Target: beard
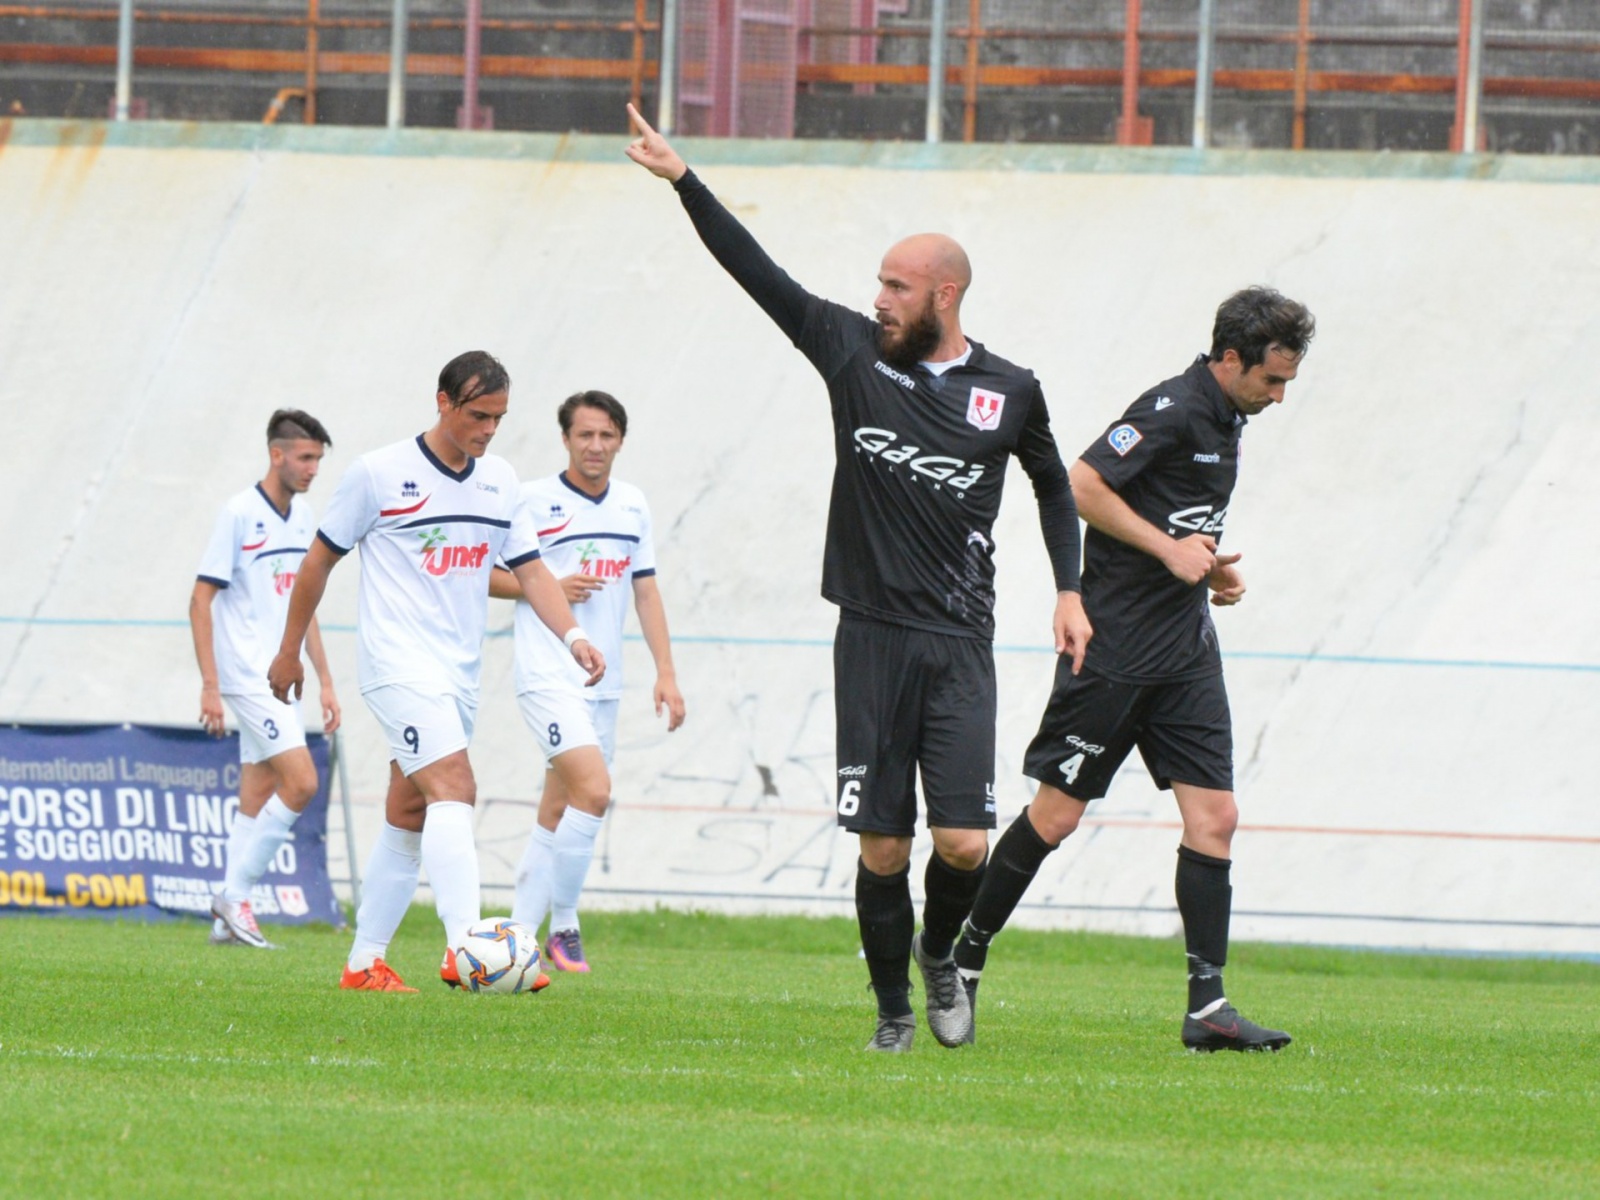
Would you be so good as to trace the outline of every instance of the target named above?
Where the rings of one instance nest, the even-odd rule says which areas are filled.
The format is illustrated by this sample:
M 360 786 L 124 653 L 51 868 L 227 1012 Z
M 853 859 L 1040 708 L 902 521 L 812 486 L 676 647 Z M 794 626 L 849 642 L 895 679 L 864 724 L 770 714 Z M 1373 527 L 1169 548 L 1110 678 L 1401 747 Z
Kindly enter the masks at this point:
M 907 324 L 894 330 L 880 324 L 877 336 L 879 353 L 887 364 L 901 371 L 909 372 L 936 350 L 944 334 L 935 312 L 931 294 L 925 308 Z

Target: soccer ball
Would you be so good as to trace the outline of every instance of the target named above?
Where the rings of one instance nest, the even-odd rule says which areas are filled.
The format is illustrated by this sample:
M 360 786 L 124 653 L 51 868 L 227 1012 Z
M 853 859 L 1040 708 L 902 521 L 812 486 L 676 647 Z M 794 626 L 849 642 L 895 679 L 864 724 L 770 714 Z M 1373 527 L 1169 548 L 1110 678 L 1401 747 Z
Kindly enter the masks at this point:
M 507 918 L 488 918 L 475 923 L 466 931 L 461 944 L 455 947 L 456 967 L 461 986 L 469 991 L 513 994 L 531 990 L 540 972 L 540 954 L 535 934 L 523 925 Z

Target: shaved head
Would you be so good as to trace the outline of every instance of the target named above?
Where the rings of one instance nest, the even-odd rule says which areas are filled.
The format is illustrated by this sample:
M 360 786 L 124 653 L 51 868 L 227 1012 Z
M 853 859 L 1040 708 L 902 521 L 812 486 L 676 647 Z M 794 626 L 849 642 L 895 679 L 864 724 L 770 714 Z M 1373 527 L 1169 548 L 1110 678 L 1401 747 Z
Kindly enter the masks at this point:
M 934 288 L 949 282 L 957 287 L 957 303 L 970 285 L 972 276 L 970 262 L 966 253 L 959 243 L 947 235 L 938 233 L 923 233 L 910 236 L 893 245 L 885 256 L 885 265 L 893 261 L 901 270 L 925 277 Z
M 960 304 L 971 279 L 970 261 L 961 246 L 946 234 L 922 233 L 898 241 L 885 253 L 879 273 L 880 291 L 874 307 L 879 325 L 879 350 L 886 362 L 906 371 L 923 361 L 946 361 L 962 354 L 967 344 L 960 328 Z

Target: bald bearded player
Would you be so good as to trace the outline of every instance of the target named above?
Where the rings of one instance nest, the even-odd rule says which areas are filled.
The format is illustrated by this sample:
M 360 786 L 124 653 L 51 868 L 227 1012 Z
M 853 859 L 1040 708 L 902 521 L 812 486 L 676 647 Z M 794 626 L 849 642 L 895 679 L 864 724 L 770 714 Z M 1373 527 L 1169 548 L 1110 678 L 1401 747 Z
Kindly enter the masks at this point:
M 959 309 L 972 277 L 967 255 L 949 236 L 923 233 L 895 244 L 882 259 L 874 319 L 808 293 L 779 268 L 658 134 L 629 106 L 636 138 L 626 151 L 635 162 L 672 183 L 697 232 L 714 257 L 817 369 L 827 385 L 833 416 L 836 461 L 827 528 L 822 595 L 841 609 L 834 649 L 838 822 L 861 839 L 855 900 L 864 952 L 878 1007 L 877 1028 L 867 1050 L 909 1051 L 915 1031 L 908 966 L 914 957 L 923 976 L 928 1026 L 941 1045 L 954 1048 L 973 1040 L 972 1008 L 953 959 L 954 943 L 981 881 L 996 813 L 993 786 L 996 700 L 993 653 L 994 569 L 992 527 L 999 510 L 1008 455 L 1016 455 L 1032 481 L 1057 590 L 1053 622 L 1056 650 L 1080 667 L 1091 630 L 1078 594 L 1079 529 L 1071 490 L 1035 376 L 965 337 Z M 923 929 L 917 934 L 909 880 L 919 770 L 933 851 L 926 867 Z

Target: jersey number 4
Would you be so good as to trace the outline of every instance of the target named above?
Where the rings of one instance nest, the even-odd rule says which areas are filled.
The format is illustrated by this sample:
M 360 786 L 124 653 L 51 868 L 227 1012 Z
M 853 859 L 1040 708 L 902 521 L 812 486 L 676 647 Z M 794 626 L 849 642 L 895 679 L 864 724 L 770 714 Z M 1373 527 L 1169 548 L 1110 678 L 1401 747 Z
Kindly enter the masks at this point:
M 1085 753 L 1079 752 L 1061 764 L 1061 771 L 1066 783 L 1074 783 L 1085 760 Z

